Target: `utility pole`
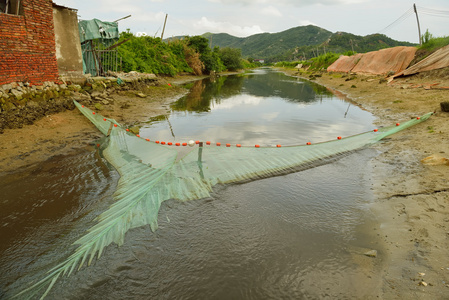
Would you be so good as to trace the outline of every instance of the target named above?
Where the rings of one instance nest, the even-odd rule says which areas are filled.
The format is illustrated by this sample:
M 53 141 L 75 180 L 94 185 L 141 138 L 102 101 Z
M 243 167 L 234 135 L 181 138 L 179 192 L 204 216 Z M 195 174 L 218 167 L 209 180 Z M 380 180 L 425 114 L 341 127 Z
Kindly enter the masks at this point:
M 163 40 L 163 37 L 165 29 L 167 19 L 168 15 L 169 14 L 166 14 L 164 23 L 163 30 L 161 36 L 161 40 Z
M 420 27 L 418 15 L 417 10 L 415 3 L 413 5 L 414 11 L 416 15 L 417 23 L 418 27 L 419 39 L 419 44 L 422 45 L 422 41 Z

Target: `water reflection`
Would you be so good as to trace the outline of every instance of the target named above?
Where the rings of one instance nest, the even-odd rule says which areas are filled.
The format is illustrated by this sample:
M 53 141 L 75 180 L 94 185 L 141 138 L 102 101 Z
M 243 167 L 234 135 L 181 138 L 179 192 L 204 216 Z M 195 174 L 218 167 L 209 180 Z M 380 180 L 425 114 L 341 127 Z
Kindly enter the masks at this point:
M 294 79 L 279 72 L 275 72 L 268 70 L 256 70 L 253 74 L 249 74 L 230 76 L 223 76 L 216 78 L 208 78 L 189 84 L 190 92 L 171 106 L 174 111 L 207 112 L 211 110 L 214 106 L 223 104 L 224 100 L 231 98 L 237 95 L 244 94 L 262 98 L 278 97 L 287 101 L 298 102 L 310 102 L 319 101 L 325 98 L 330 98 L 334 95 L 323 86 L 298 79 Z
M 246 145 L 269 145 L 279 143 L 286 145 L 295 145 L 309 142 L 320 142 L 333 139 L 339 136 L 347 136 L 371 130 L 373 118 L 371 114 L 356 107 L 348 111 L 350 103 L 346 102 L 333 94 L 323 86 L 290 77 L 278 72 L 267 70 L 258 70 L 251 74 L 219 77 L 213 80 L 207 79 L 193 83 L 189 94 L 172 104 L 170 116 L 158 120 L 152 119 L 141 131 L 141 135 L 153 139 L 171 141 L 180 141 L 197 140 L 227 143 L 240 143 Z

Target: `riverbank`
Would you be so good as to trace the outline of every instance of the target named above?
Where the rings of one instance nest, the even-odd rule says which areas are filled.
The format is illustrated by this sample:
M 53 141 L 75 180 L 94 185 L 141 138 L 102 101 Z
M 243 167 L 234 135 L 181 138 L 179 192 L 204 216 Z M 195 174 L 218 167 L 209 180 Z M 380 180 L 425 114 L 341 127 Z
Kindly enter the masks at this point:
M 378 249 L 378 259 L 382 261 L 383 266 L 381 296 L 385 299 L 446 299 L 449 292 L 449 257 L 447 251 L 449 245 L 449 159 L 449 113 L 441 111 L 440 102 L 447 101 L 449 93 L 444 87 L 449 86 L 449 76 L 442 76 L 445 70 L 404 78 L 399 78 L 388 84 L 382 76 L 370 76 L 324 73 L 312 77 L 314 81 L 325 86 L 342 97 L 347 97 L 375 115 L 379 126 L 390 125 L 413 118 L 428 112 L 436 112 L 429 120 L 392 136 L 387 140 L 376 145 L 379 154 L 368 167 L 372 169 L 373 179 L 372 190 L 376 198 L 371 208 L 378 221 L 380 226 L 372 229 L 381 241 L 379 245 L 372 245 Z M 285 71 L 293 76 L 306 77 L 311 75 L 294 71 Z
M 5 129 L 4 133 L 0 134 L 0 174 L 13 174 L 16 169 L 27 168 L 31 170 L 40 163 L 54 156 L 70 154 L 88 147 L 90 143 L 102 135 L 92 126 L 91 122 L 81 115 L 73 104 L 70 108 L 62 112 L 47 115 L 29 125 L 25 125 L 21 128 L 11 129 Z M 126 125 L 147 121 L 148 117 L 167 113 L 169 104 L 184 95 L 188 90 L 179 85 L 188 80 L 197 80 L 197 76 L 182 76 L 168 79 L 164 78 L 158 78 L 159 83 L 144 89 L 129 89 L 125 91 L 118 91 L 107 95 L 108 103 L 102 106 L 101 112 L 104 116 L 115 119 L 119 122 Z M 76 93 L 75 95 L 58 101 L 68 101 L 74 99 L 95 109 L 96 102 L 91 100 L 93 96 L 86 97 L 86 94 Z

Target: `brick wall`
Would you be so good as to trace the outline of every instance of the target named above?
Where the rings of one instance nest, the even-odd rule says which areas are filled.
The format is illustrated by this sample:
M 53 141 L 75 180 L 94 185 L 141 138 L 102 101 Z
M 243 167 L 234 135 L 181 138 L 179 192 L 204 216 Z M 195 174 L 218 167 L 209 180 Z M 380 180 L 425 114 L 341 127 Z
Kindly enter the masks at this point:
M 0 14 L 0 85 L 12 82 L 28 82 L 32 85 L 41 85 L 44 81 L 58 82 L 58 73 L 55 49 L 55 40 L 53 24 L 53 18 L 52 1 L 46 0 L 22 0 L 23 10 L 23 15 Z

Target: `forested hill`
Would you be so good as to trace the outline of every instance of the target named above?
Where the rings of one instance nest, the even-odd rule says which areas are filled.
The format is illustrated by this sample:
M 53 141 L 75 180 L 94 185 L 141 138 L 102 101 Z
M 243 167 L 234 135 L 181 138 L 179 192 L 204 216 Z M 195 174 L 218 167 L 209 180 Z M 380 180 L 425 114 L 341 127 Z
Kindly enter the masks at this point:
M 245 38 L 236 37 L 228 34 L 222 33 L 217 34 L 207 33 L 202 36 L 210 40 L 211 48 L 218 46 L 221 48 L 228 47 L 241 49 L 243 57 L 255 59 L 263 59 L 268 62 L 294 60 L 300 58 L 308 58 L 316 56 L 325 52 L 343 53 L 347 51 L 353 51 L 361 53 L 397 46 L 414 46 L 415 44 L 397 41 L 381 34 L 376 34 L 364 36 L 360 36 L 348 33 L 342 32 L 333 33 L 317 26 L 310 25 L 292 28 L 278 33 L 265 33 L 253 35 Z

